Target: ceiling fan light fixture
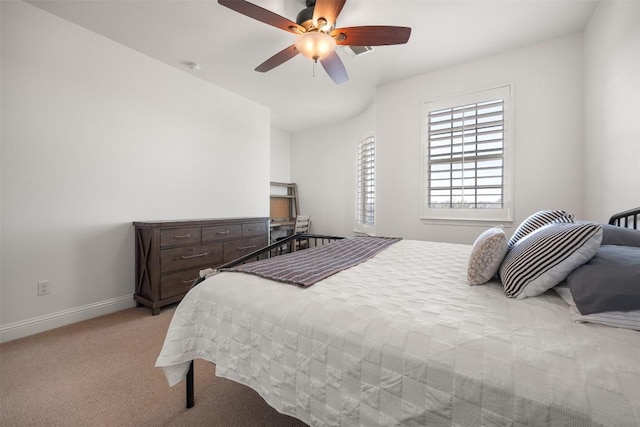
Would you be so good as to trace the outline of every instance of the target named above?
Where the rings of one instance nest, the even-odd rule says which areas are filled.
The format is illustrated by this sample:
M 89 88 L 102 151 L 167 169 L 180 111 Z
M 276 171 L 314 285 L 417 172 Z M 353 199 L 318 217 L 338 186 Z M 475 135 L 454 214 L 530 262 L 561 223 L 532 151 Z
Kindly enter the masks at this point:
M 312 31 L 299 36 L 295 43 L 296 49 L 304 56 L 314 61 L 322 60 L 331 54 L 336 49 L 336 42 L 332 37 L 325 33 L 317 31 Z
M 322 32 L 329 34 L 332 29 L 333 29 L 331 24 L 327 22 L 327 20 L 323 18 L 319 18 L 316 25 L 319 31 Z
M 300 54 L 314 61 L 314 71 L 317 61 L 321 61 L 322 68 L 337 85 L 348 81 L 348 75 L 340 56 L 335 52 L 337 45 L 363 47 L 370 51 L 370 46 L 379 46 L 403 44 L 408 42 L 411 31 L 410 27 L 384 26 L 361 26 L 336 28 L 336 23 L 341 11 L 347 0 L 305 0 L 306 8 L 299 13 L 295 22 L 255 4 L 247 0 L 218 0 L 219 4 L 248 17 L 296 35 L 297 39 L 294 43 L 272 56 L 257 67 L 255 71 L 264 73 L 282 64 Z

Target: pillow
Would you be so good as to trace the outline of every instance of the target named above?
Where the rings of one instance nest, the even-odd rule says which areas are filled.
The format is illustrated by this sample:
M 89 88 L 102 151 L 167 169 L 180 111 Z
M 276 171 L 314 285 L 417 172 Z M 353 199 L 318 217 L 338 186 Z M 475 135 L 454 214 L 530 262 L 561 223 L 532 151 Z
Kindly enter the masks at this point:
M 640 331 L 640 310 L 624 311 L 614 311 L 583 315 L 578 311 L 570 291 L 568 285 L 560 285 L 553 288 L 570 307 L 570 311 L 572 319 L 577 322 L 582 322 L 595 323 L 615 327 Z
M 468 280 L 470 285 L 477 285 L 485 283 L 495 276 L 507 252 L 507 240 L 505 232 L 500 227 L 493 227 L 481 233 L 474 243 L 468 264 Z
M 631 229 L 608 224 L 603 224 L 603 238 L 602 245 L 620 245 L 625 246 L 640 247 L 640 230 Z
M 611 245 L 606 245 L 600 247 L 593 258 L 587 263 L 573 271 L 567 278 L 577 309 L 582 315 L 611 311 L 619 311 L 640 310 L 640 247 L 635 247 Z
M 541 210 L 530 216 L 521 223 L 514 233 L 508 243 L 508 249 L 511 250 L 516 243 L 527 235 L 540 228 L 546 225 L 559 222 L 562 223 L 574 223 L 574 215 L 561 210 Z
M 556 223 L 547 225 L 529 234 L 518 242 L 508 253 L 499 270 L 500 276 L 507 296 L 521 299 L 541 294 L 561 282 L 576 268 L 585 263 L 593 257 L 598 249 L 602 238 L 602 226 L 593 223 L 579 224 Z

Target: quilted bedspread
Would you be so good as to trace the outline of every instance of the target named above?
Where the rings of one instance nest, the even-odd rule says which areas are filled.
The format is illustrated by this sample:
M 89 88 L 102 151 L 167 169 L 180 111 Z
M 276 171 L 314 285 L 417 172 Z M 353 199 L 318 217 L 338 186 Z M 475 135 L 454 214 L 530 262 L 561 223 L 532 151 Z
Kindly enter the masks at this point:
M 216 363 L 216 374 L 252 387 L 274 408 L 314 426 L 386 425 L 463 426 L 640 426 L 640 332 L 572 321 L 568 306 L 553 292 L 521 300 L 506 298 L 498 281 L 479 286 L 469 286 L 466 281 L 467 261 L 471 246 L 404 240 L 393 245 L 366 262 L 336 274 L 308 288 L 296 287 L 245 274 L 223 273 L 211 277 L 190 291 L 176 310 L 156 366 L 162 367 L 171 386 L 184 379 L 191 359 L 200 358 Z

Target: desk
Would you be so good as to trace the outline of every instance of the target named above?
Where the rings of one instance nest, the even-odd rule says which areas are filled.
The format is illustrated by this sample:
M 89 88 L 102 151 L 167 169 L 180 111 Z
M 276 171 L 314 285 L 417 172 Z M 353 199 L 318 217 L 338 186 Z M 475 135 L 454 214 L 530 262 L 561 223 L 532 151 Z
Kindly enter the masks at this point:
M 295 219 L 290 219 L 286 220 L 270 220 L 270 240 L 272 244 L 279 238 L 287 237 L 292 234 L 295 226 Z

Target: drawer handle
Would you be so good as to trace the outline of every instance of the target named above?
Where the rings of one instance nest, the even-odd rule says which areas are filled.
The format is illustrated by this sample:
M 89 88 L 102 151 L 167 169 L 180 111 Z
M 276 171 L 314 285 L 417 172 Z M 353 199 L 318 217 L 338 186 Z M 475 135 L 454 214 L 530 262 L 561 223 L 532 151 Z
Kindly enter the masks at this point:
M 228 230 L 224 230 L 226 231 L 218 231 L 217 234 L 228 234 L 231 232 Z
M 257 228 L 258 227 L 254 228 L 248 228 L 247 231 L 261 231 L 261 228 Z
M 185 234 L 187 235 L 174 235 L 175 240 L 176 239 L 180 239 L 192 237 L 191 236 L 190 234 Z
M 195 279 L 187 280 L 183 280 L 182 283 L 184 284 L 188 284 L 192 283 L 197 279 L 199 278 L 193 278 Z
M 251 245 L 249 246 L 240 247 L 236 248 L 239 250 L 243 250 L 247 249 L 254 248 L 257 246 L 255 245 Z
M 185 255 L 180 258 L 184 259 L 191 259 L 193 258 L 207 256 L 208 254 L 208 252 L 206 252 L 202 253 L 193 255 Z

